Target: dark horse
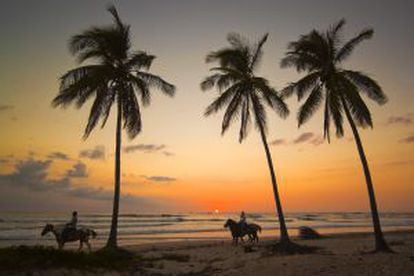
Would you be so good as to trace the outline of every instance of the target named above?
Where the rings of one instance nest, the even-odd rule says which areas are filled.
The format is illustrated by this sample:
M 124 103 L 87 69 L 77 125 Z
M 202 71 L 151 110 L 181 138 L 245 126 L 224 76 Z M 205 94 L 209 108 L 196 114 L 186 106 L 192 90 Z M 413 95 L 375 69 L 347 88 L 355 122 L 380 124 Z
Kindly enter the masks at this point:
M 89 243 L 89 238 L 95 238 L 97 235 L 95 231 L 91 229 L 87 228 L 83 228 L 75 229 L 64 234 L 65 226 L 63 225 L 55 226 L 51 224 L 46 224 L 41 234 L 43 236 L 50 232 L 52 232 L 54 235 L 58 244 L 59 249 L 62 249 L 65 243 L 68 242 L 80 241 L 80 245 L 78 250 L 82 249 L 84 242 L 88 247 L 89 251 L 91 251 L 91 247 Z
M 233 238 L 233 244 L 237 245 L 238 243 L 238 239 L 241 238 L 243 242 L 243 236 L 248 235 L 249 237 L 249 241 L 258 243 L 259 239 L 257 232 L 261 232 L 261 228 L 259 225 L 252 223 L 247 224 L 245 228 L 246 228 L 245 231 L 242 231 L 240 224 L 231 219 L 228 219 L 224 225 L 225 228 L 229 227 Z

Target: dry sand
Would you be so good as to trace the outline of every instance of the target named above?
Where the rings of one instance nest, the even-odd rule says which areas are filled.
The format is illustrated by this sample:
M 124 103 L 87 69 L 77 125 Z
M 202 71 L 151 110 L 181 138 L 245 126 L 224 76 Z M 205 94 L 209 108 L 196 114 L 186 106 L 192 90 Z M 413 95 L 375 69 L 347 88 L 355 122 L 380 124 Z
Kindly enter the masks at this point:
M 126 248 L 142 254 L 143 263 L 138 264 L 131 271 L 121 273 L 105 271 L 99 271 L 53 270 L 37 272 L 41 275 L 141 275 L 251 275 L 257 276 L 262 275 L 410 275 L 414 275 L 414 231 L 401 231 L 397 232 L 386 233 L 386 238 L 396 253 L 392 254 L 386 253 L 367 254 L 373 247 L 373 236 L 369 234 L 336 234 L 317 240 L 295 240 L 297 243 L 320 247 L 316 252 L 310 254 L 296 255 L 280 255 L 270 254 L 269 247 L 276 240 L 271 238 L 262 239 L 258 245 L 253 247 L 253 252 L 246 253 L 243 246 L 232 246 L 231 240 L 174 242 L 161 244 L 130 246 Z

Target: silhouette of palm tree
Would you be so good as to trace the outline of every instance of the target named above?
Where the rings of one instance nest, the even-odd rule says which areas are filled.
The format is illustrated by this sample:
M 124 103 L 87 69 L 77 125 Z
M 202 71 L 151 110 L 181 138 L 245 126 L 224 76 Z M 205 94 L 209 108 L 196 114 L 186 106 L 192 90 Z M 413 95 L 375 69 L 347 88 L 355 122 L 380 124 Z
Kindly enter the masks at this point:
M 89 60 L 96 61 L 96 64 L 83 66 L 70 70 L 61 77 L 59 92 L 51 104 L 55 107 L 60 106 L 65 107 L 74 102 L 79 109 L 85 102 L 94 96 L 94 101 L 90 111 L 88 122 L 84 132 L 84 140 L 88 137 L 97 124 L 101 120 L 101 128 L 105 127 L 112 105 L 116 102 L 117 108 L 115 160 L 115 182 L 112 221 L 107 247 L 112 248 L 117 247 L 117 231 L 120 193 L 121 163 L 120 157 L 121 153 L 121 128 L 125 129 L 131 140 L 140 133 L 142 125 L 139 101 L 136 99 L 140 96 L 143 106 L 150 104 L 150 88 L 157 88 L 169 96 L 173 96 L 175 92 L 175 87 L 158 76 L 149 73 L 148 71 L 155 57 L 142 51 L 132 52 L 130 38 L 130 26 L 122 22 L 114 6 L 110 6 L 108 10 L 113 17 L 114 21 L 113 25 L 102 27 L 92 27 L 75 36 L 70 39 L 69 46 L 71 53 L 78 58 L 79 63 Z
M 264 104 L 268 105 L 284 119 L 289 113 L 288 107 L 279 96 L 275 89 L 271 87 L 268 81 L 261 77 L 256 76 L 255 72 L 260 62 L 263 53 L 262 48 L 267 39 L 268 34 L 264 35 L 255 45 L 251 45 L 246 39 L 237 34 L 232 33 L 228 35 L 228 41 L 231 46 L 209 53 L 206 58 L 207 63 L 214 62 L 218 62 L 220 66 L 211 68 L 214 73 L 206 78 L 201 84 L 201 89 L 204 91 L 217 87 L 219 91 L 219 95 L 206 109 L 205 116 L 208 116 L 224 108 L 226 109 L 222 123 L 222 135 L 226 132 L 232 122 L 239 117 L 241 118 L 241 124 L 239 134 L 239 142 L 241 143 L 247 134 L 248 128 L 251 122 L 251 114 L 253 114 L 255 125 L 259 131 L 264 147 L 270 172 L 276 206 L 280 227 L 280 243 L 290 243 L 277 185 L 271 154 L 268 145 L 266 137 L 266 130 L 267 118 Z
M 332 120 L 336 129 L 337 136 L 342 137 L 344 133 L 343 126 L 343 112 L 351 126 L 365 175 L 368 191 L 375 234 L 376 251 L 386 251 L 390 250 L 385 240 L 381 229 L 373 185 L 368 164 L 356 125 L 363 127 L 373 127 L 371 113 L 361 97 L 361 92 L 379 104 L 383 104 L 388 100 L 376 81 L 361 72 L 343 69 L 340 64 L 348 58 L 359 43 L 373 36 L 373 29 L 365 29 L 353 38 L 342 44 L 339 34 L 345 24 L 345 20 L 341 20 L 324 33 L 314 30 L 307 34 L 302 36 L 296 41 L 289 43 L 286 55 L 281 62 L 281 67 L 294 67 L 299 72 L 304 72 L 308 74 L 296 82 L 290 83 L 282 92 L 284 96 L 297 95 L 299 101 L 306 97 L 304 104 L 300 108 L 297 115 L 299 127 L 305 122 L 317 111 L 324 99 L 324 137 L 330 142 L 330 125 Z

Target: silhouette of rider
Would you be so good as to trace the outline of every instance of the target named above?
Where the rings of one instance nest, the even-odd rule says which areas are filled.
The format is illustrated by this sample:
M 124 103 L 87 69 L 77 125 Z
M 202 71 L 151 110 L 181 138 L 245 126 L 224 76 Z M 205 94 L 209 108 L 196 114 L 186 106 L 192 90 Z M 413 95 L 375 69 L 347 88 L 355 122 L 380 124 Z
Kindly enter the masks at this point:
M 70 221 L 71 222 L 66 223 L 65 228 L 62 234 L 63 237 L 66 238 L 70 235 L 76 231 L 77 223 L 78 220 L 77 215 L 77 211 L 73 211 L 72 213 L 72 217 Z
M 240 219 L 239 222 L 240 228 L 242 233 L 246 233 L 247 232 L 247 228 L 246 215 L 244 211 L 242 211 L 240 215 Z

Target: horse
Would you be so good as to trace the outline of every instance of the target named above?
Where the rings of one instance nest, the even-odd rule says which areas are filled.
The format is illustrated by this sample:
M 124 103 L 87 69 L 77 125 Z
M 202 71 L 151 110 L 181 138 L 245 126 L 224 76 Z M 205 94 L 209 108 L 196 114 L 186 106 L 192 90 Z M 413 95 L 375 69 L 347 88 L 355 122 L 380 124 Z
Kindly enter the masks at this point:
M 46 225 L 40 234 L 43 236 L 50 232 L 54 234 L 59 249 L 63 249 L 65 243 L 68 242 L 81 241 L 78 250 L 79 252 L 83 247 L 84 242 L 88 247 L 89 251 L 91 251 L 91 246 L 89 242 L 89 238 L 94 238 L 98 235 L 94 230 L 87 228 L 83 227 L 78 229 L 73 229 L 73 231 L 66 231 L 65 235 L 63 235 L 64 231 L 66 227 L 65 225 L 61 225 L 55 226 L 51 224 L 46 224 Z
M 248 235 L 249 237 L 249 241 L 258 243 L 259 242 L 259 238 L 257 232 L 261 232 L 261 228 L 258 224 L 252 223 L 247 224 L 245 228 L 246 228 L 245 231 L 242 231 L 240 224 L 235 221 L 231 219 L 228 219 L 224 225 L 225 228 L 229 227 L 230 230 L 233 238 L 233 243 L 237 246 L 238 242 L 238 238 L 241 238 L 242 242 L 243 240 L 243 236 Z

